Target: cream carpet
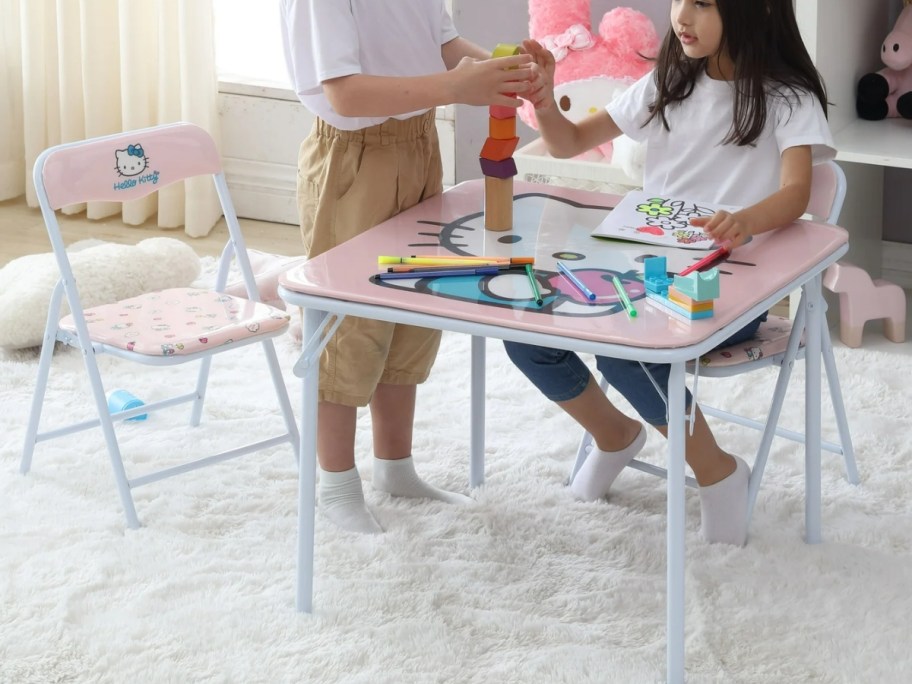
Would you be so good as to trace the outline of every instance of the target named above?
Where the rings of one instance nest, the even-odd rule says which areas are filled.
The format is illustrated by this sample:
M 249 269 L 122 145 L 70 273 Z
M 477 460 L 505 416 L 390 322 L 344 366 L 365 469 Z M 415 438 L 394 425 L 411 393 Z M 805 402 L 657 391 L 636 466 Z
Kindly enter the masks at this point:
M 570 421 L 534 392 L 506 359 L 499 341 L 489 341 L 487 481 L 467 507 L 393 499 L 365 489 L 387 534 L 365 539 L 333 529 L 317 516 L 315 615 L 294 611 L 294 550 L 296 530 L 296 475 L 290 451 L 278 449 L 140 488 L 135 494 L 142 529 L 126 532 L 100 430 L 37 445 L 32 473 L 19 475 L 19 456 L 37 362 L 34 352 L 0 353 L 0 682 L 620 682 L 656 682 L 665 678 L 665 481 L 628 469 L 608 502 L 577 503 L 563 485 L 580 435 Z M 909 358 L 875 351 L 837 349 L 862 479 L 860 488 L 845 483 L 840 457 L 824 454 L 824 544 L 807 546 L 803 535 L 803 458 L 797 445 L 776 439 L 746 549 L 712 546 L 701 541 L 696 493 L 687 495 L 686 663 L 689 682 L 908 682 L 912 677 L 912 540 Z M 185 428 L 185 409 L 173 409 L 119 428 L 131 475 L 278 422 L 261 361 L 244 349 L 216 365 L 202 428 Z M 415 456 L 420 472 L 433 483 L 464 491 L 467 481 L 469 340 L 448 334 L 432 377 L 419 393 Z M 56 357 L 45 419 L 90 417 L 81 360 L 70 350 Z M 764 371 L 747 380 L 700 381 L 700 400 L 763 414 L 775 375 Z M 152 375 L 126 374 L 121 363 L 107 359 L 108 387 L 124 387 L 145 400 L 161 398 L 168 387 L 189 380 L 188 368 Z M 723 445 L 746 456 L 757 446 L 757 436 L 744 428 L 723 426 L 717 431 Z M 299 384 L 290 371 L 297 349 L 287 335 L 277 342 L 297 408 Z M 361 416 L 359 451 L 361 475 L 370 482 L 369 416 Z M 804 402 L 796 387 L 785 406 L 786 424 L 801 426 Z M 646 457 L 663 463 L 663 440 L 652 432 Z M 824 428 L 834 430 L 825 404 Z M 802 363 L 793 380 L 804 380 Z

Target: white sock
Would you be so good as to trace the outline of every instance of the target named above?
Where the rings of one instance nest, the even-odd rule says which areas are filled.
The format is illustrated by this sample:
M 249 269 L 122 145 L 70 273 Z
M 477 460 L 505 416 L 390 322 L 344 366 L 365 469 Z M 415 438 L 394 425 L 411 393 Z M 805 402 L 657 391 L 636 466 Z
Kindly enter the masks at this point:
M 374 458 L 373 477 L 373 484 L 374 488 L 395 496 L 435 499 L 449 503 L 466 503 L 474 501 L 469 497 L 458 493 L 446 491 L 435 487 L 422 480 L 416 473 L 412 456 L 394 460 Z
M 383 533 L 383 529 L 372 515 L 365 503 L 361 480 L 357 468 L 353 467 L 349 470 L 338 472 L 319 470 L 320 479 L 319 498 L 320 509 L 329 520 L 342 529 L 354 532 L 369 534 Z
M 728 476 L 715 484 L 698 488 L 701 502 L 701 529 L 704 539 L 711 543 L 725 543 L 741 546 L 745 545 L 747 532 L 748 483 L 751 470 L 741 458 L 734 456 L 737 463 L 736 469 Z
M 592 501 L 605 497 L 619 474 L 642 449 L 646 441 L 647 435 L 645 427 L 641 424 L 639 433 L 629 445 L 620 451 L 609 452 L 603 451 L 594 446 L 574 478 L 570 486 L 571 490 L 577 498 L 586 501 Z

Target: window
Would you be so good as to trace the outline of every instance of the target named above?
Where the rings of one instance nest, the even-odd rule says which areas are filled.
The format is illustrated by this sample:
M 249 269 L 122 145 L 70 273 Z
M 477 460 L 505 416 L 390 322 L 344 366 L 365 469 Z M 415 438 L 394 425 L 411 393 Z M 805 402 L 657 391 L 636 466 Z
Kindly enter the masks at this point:
M 283 53 L 280 23 L 280 3 L 276 0 L 214 0 L 216 56 L 216 64 L 219 80 L 224 83 L 243 84 L 261 84 L 290 89 Z M 445 0 L 446 7 L 452 14 L 452 0 Z
M 250 2 L 252 0 L 214 0 L 216 63 L 219 80 L 223 82 L 261 84 L 290 88 L 283 55 L 279 11 L 280 3 L 276 0 Z

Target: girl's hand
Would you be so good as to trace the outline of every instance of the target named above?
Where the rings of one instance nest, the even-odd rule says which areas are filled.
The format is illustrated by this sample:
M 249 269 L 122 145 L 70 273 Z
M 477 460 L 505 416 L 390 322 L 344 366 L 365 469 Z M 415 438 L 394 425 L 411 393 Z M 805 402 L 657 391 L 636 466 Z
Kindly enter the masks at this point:
M 528 93 L 523 94 L 523 98 L 529 101 L 537 111 L 543 111 L 555 106 L 554 91 L 554 83 L 555 61 L 552 53 L 535 40 L 527 39 L 522 42 L 521 48 L 524 53 L 531 56 L 534 61 L 531 67 L 531 74 Z
M 746 243 L 752 237 L 752 230 L 748 223 L 737 212 L 733 213 L 721 210 L 711 216 L 694 218 L 690 219 L 690 225 L 701 228 L 714 239 L 717 244 L 730 250 Z

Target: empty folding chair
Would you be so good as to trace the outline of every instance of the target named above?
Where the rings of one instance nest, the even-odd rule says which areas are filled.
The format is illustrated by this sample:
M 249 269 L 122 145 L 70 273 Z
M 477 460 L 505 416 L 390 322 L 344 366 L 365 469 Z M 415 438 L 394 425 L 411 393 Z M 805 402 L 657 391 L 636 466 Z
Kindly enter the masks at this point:
M 28 473 L 36 443 L 101 426 L 128 527 L 139 526 L 132 493 L 135 487 L 287 442 L 297 458 L 298 431 L 271 338 L 286 331 L 290 317 L 282 310 L 260 303 L 237 216 L 234 211 L 214 140 L 202 128 L 181 122 L 55 146 L 43 152 L 35 162 L 34 178 L 38 199 L 61 276 L 52 294 L 20 469 Z M 87 309 L 80 303 L 79 288 L 62 239 L 56 213 L 61 207 L 91 201 L 122 201 L 138 199 L 175 182 L 202 175 L 212 176 L 230 236 L 221 254 L 214 289 L 173 288 Z M 114 426 L 117 422 L 182 403 L 191 403 L 190 425 L 200 424 L 212 356 L 254 343 L 260 343 L 284 425 L 282 432 L 214 454 L 133 478 L 127 476 Z M 127 410 L 110 410 L 96 357 L 107 354 L 152 368 L 197 362 L 196 380 L 182 394 Z M 98 418 L 38 432 L 46 390 L 57 341 L 81 350 Z M 246 283 L 247 299 L 223 293 L 233 259 Z M 64 296 L 69 306 L 69 316 L 59 318 Z

